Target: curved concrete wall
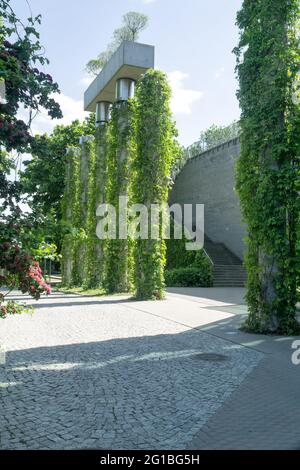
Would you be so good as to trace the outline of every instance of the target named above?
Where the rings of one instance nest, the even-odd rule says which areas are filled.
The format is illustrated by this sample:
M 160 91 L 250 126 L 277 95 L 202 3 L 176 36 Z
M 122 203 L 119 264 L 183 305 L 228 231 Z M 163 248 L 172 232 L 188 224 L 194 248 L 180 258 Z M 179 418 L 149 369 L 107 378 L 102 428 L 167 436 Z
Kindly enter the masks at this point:
M 240 144 L 239 139 L 234 139 L 230 141 L 205 152 L 189 160 L 183 168 L 177 177 L 170 196 L 170 203 L 193 204 L 199 203 L 205 205 L 205 233 L 212 241 L 224 243 L 229 249 L 239 257 L 243 258 L 245 247 L 243 239 L 246 234 L 245 224 L 242 224 L 239 200 L 234 188 L 235 186 L 235 164 L 240 152 Z

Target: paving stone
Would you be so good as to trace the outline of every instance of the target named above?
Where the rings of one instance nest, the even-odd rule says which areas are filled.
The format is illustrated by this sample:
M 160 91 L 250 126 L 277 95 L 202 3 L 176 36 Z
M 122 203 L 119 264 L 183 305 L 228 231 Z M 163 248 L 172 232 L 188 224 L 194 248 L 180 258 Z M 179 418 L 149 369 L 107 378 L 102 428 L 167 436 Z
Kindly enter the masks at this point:
M 1 431 L 4 437 L 1 442 L 1 448 L 17 449 L 21 446 L 32 449 L 97 447 L 112 449 L 116 448 L 177 449 L 188 447 L 195 436 L 259 364 L 264 354 L 237 344 L 235 348 L 230 341 L 138 309 L 139 303 L 127 303 L 120 298 L 104 299 L 58 295 L 39 301 L 35 314 L 11 317 L 1 321 L 0 342 L 6 349 L 6 366 L 2 368 L 0 382 L 9 384 L 6 389 L 0 387 L 1 413 Z M 229 360 L 216 363 L 194 359 L 200 353 L 224 354 Z M 13 429 L 14 440 L 7 437 Z M 186 310 L 192 302 L 186 301 Z

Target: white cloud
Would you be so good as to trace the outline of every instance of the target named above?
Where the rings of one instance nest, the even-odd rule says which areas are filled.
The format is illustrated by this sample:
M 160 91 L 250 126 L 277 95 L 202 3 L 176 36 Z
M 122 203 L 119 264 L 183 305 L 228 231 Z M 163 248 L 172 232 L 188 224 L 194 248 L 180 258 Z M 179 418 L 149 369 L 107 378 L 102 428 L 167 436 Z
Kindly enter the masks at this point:
M 219 68 L 215 74 L 215 79 L 217 80 L 223 77 L 225 72 L 225 68 L 223 67 L 220 68 L 220 70 Z
M 60 94 L 53 94 L 52 96 L 60 105 L 63 115 L 63 119 L 51 119 L 44 110 L 39 114 L 36 117 L 33 121 L 31 127 L 34 134 L 50 133 L 56 125 L 60 125 L 61 124 L 66 125 L 71 124 L 71 122 L 77 119 L 82 120 L 90 114 L 83 110 L 83 100 L 76 100 L 62 93 Z M 25 116 L 25 111 L 21 110 L 19 114 L 21 119 L 27 120 L 27 116 Z
M 79 84 L 84 86 L 87 87 L 91 84 L 95 77 L 92 77 L 88 75 L 85 76 L 84 76 L 79 80 Z
M 145 4 L 148 4 L 156 2 L 158 0 L 143 0 L 141 1 Z
M 184 80 L 188 78 L 189 75 L 178 70 L 168 73 L 169 82 L 172 89 L 172 93 L 171 108 L 174 114 L 190 114 L 192 111 L 192 106 L 194 103 L 202 98 L 203 94 L 201 91 L 194 90 L 192 89 L 184 88 Z
M 62 93 L 60 94 L 54 94 L 53 97 L 60 105 L 63 115 L 63 119 L 51 119 L 44 110 L 33 120 L 31 128 L 33 133 L 36 134 L 50 133 L 56 125 L 62 124 L 67 125 L 78 118 L 81 121 L 90 114 L 83 110 L 83 100 L 76 100 Z M 192 105 L 203 96 L 202 92 L 184 87 L 184 80 L 188 78 L 188 74 L 183 73 L 180 71 L 173 71 L 168 74 L 169 81 L 172 88 L 173 95 L 171 102 L 171 108 L 174 114 L 190 114 L 192 111 Z M 29 119 L 25 110 L 20 110 L 19 115 L 25 122 Z M 83 77 L 80 83 L 87 85 L 92 81 L 92 77 Z

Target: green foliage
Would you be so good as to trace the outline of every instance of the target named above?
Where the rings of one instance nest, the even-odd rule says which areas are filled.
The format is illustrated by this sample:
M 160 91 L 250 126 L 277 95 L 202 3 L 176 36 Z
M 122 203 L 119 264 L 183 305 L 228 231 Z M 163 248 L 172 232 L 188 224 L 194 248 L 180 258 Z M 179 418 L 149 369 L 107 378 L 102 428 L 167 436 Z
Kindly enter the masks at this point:
M 48 243 L 44 241 L 38 245 L 37 249 L 33 253 L 36 260 L 41 261 L 46 259 L 49 260 L 54 261 L 60 258 L 57 252 L 57 246 L 53 243 Z
M 39 299 L 42 293 L 51 294 L 51 287 L 45 283 L 40 266 L 38 262 L 21 249 L 17 244 L 13 244 L 5 242 L 0 245 L 0 295 L 0 318 L 4 318 L 8 315 L 21 313 L 29 310 L 25 306 L 10 300 L 6 301 L 6 296 L 14 289 L 18 289 L 23 293 L 27 293 L 37 300 Z
M 234 121 L 229 126 L 223 126 L 213 125 L 201 133 L 199 140 L 194 143 L 186 148 L 182 147 L 178 145 L 177 154 L 178 156 L 176 160 L 173 165 L 172 172 L 172 176 L 174 180 L 189 159 L 195 157 L 208 150 L 222 144 L 227 142 L 232 139 L 239 137 L 240 131 L 240 126 L 238 122 Z
M 22 185 L 17 181 L 12 181 L 8 176 L 16 167 L 11 158 L 12 154 L 7 153 L 13 150 L 17 152 L 30 151 L 33 139 L 29 131 L 33 117 L 42 107 L 46 110 L 51 118 L 58 118 L 62 117 L 59 105 L 51 98 L 51 94 L 59 91 L 58 86 L 49 74 L 39 71 L 37 67 L 47 65 L 48 61 L 42 52 L 42 47 L 39 41 L 39 34 L 36 28 L 41 22 L 40 16 L 28 18 L 27 24 L 22 23 L 13 11 L 9 0 L 0 0 L 1 21 L 0 26 L 0 81 L 5 92 L 0 104 L 0 197 L 1 201 L 0 216 L 0 240 L 5 241 L 14 241 L 26 247 L 32 243 L 31 235 L 33 228 L 37 228 L 36 233 L 38 239 L 40 227 L 45 223 L 38 211 L 34 214 L 27 215 L 22 212 L 19 205 L 22 200 Z M 21 105 L 28 113 L 28 122 L 18 118 L 18 113 Z
M 99 287 L 92 288 L 82 287 L 70 287 L 58 286 L 57 289 L 60 292 L 71 294 L 73 293 L 78 294 L 89 296 L 101 296 L 105 295 L 106 291 L 103 288 Z
M 94 133 L 94 115 L 92 115 L 82 123 L 77 120 L 68 125 L 60 125 L 56 126 L 51 134 L 38 135 L 34 137 L 31 146 L 31 159 L 24 162 L 25 169 L 21 176 L 21 183 L 22 193 L 28 193 L 27 202 L 33 214 L 39 214 L 46 218 L 52 218 L 55 223 L 52 226 L 53 232 L 47 234 L 56 244 L 60 251 L 64 228 L 61 226 L 62 214 L 62 200 L 64 189 L 65 180 L 66 148 L 77 146 L 79 141 L 80 136 Z
M 199 140 L 187 148 L 185 152 L 186 154 L 186 158 L 191 158 L 198 155 L 203 152 L 222 144 L 227 142 L 232 139 L 239 137 L 240 131 L 240 126 L 237 121 L 233 121 L 232 123 L 227 126 L 212 125 L 206 130 L 201 132 Z
M 175 143 L 175 137 L 176 133 L 170 110 L 170 103 L 171 91 L 164 73 L 154 70 L 149 70 L 140 80 L 137 86 L 135 115 L 136 123 L 136 156 L 133 162 L 133 203 L 143 204 L 148 208 L 149 218 L 151 204 L 157 204 L 162 207 L 167 202 L 170 185 L 170 177 L 172 165 L 177 152 L 177 147 Z M 154 240 L 150 238 L 146 240 L 140 239 L 136 240 L 134 251 L 134 284 L 137 298 L 154 298 L 161 299 L 164 295 L 164 269 L 166 261 L 166 247 L 163 238 L 163 228 L 160 222 L 159 226 L 160 240 Z
M 79 206 L 79 162 L 80 150 L 75 147 L 69 147 L 66 158 L 66 166 L 64 187 L 65 191 L 62 200 L 62 222 L 63 232 L 62 255 L 62 283 L 65 285 L 72 285 L 73 282 L 74 272 L 76 273 L 76 269 L 74 269 L 74 246 L 80 221 Z
M 105 241 L 98 238 L 96 234 L 97 219 L 96 218 L 96 211 L 99 205 L 105 202 L 105 190 L 107 183 L 107 163 L 108 135 L 107 123 L 96 128 L 95 155 L 89 178 L 89 196 L 88 219 L 88 225 L 87 230 L 88 234 L 87 261 L 87 276 L 86 285 L 90 288 L 96 288 L 102 285 L 103 281 L 104 263 L 104 251 Z
M 195 266 L 211 269 L 211 264 L 203 250 L 192 250 L 190 251 L 186 250 L 185 245 L 186 241 L 184 239 L 180 240 L 170 239 L 166 240 L 167 250 L 167 259 L 166 268 L 170 269 Z
M 132 267 L 131 242 L 127 239 L 118 239 L 119 228 L 119 196 L 130 196 L 130 175 L 131 163 L 135 152 L 133 134 L 134 130 L 133 119 L 133 104 L 130 101 L 126 102 L 118 102 L 113 105 L 112 110 L 111 118 L 109 126 L 107 162 L 107 171 L 108 177 L 106 185 L 106 193 L 105 202 L 113 205 L 116 209 L 117 240 L 108 240 L 105 246 L 105 286 L 108 291 L 113 293 L 118 292 L 125 292 L 130 289 L 131 279 L 130 271 Z
M 2 243 L 0 251 L 0 267 L 4 274 L 1 275 L 0 286 L 4 286 L 9 289 L 18 288 L 38 299 L 42 292 L 50 293 L 50 288 L 45 282 L 38 264 L 25 252 L 23 248 L 33 242 L 32 238 L 32 224 L 39 222 L 40 214 L 26 216 L 20 208 L 21 196 L 21 184 L 17 181 L 10 181 L 9 176 L 12 169 L 16 169 L 16 165 L 11 165 L 8 159 L 8 152 L 13 151 L 20 153 L 30 150 L 33 139 L 30 133 L 30 126 L 34 117 L 43 108 L 51 118 L 61 118 L 62 114 L 58 103 L 53 99 L 52 94 L 60 91 L 50 75 L 41 71 L 36 67 L 43 67 L 48 63 L 48 59 L 44 56 L 36 26 L 41 24 L 41 16 L 27 18 L 27 24 L 22 23 L 12 9 L 10 0 L 0 0 L 0 73 L 1 91 L 5 91 L 0 103 L 0 198 L 1 202 L 0 215 L 0 239 Z M 24 309 L 18 303 L 4 300 L 4 296 L 1 292 L 0 299 L 0 317 L 19 313 Z M 28 114 L 28 121 L 19 118 L 20 105 Z
M 166 241 L 167 252 L 166 269 L 171 269 L 185 267 L 190 267 L 195 261 L 196 251 L 189 251 L 185 249 L 186 240 L 182 239 L 177 239 L 171 238 Z
M 89 182 L 93 183 L 93 174 L 95 153 L 94 150 L 94 140 L 88 140 L 81 145 L 81 156 L 78 171 L 77 188 L 77 192 L 75 192 L 74 209 L 74 226 L 75 230 L 73 233 L 73 257 L 72 280 L 72 284 L 75 286 L 81 286 L 87 284 L 88 270 L 88 209 L 90 204 L 91 188 Z
M 203 151 L 205 151 L 222 144 L 230 140 L 238 137 L 240 133 L 240 128 L 238 122 L 234 121 L 230 125 L 226 126 L 213 125 L 204 131 L 200 135 L 199 142 L 202 147 Z
M 167 251 L 166 273 L 165 273 L 167 286 L 172 286 L 171 282 L 174 282 L 173 286 L 191 287 L 195 286 L 202 287 L 207 287 L 212 286 L 213 276 L 212 266 L 209 260 L 203 250 L 187 251 L 185 247 L 186 239 L 173 239 L 173 233 L 171 230 L 171 238 L 166 241 Z M 188 273 L 191 273 L 191 279 L 189 279 Z M 200 282 L 197 284 L 194 282 Z
M 211 272 L 197 267 L 192 266 L 190 267 L 184 267 L 171 269 L 165 271 L 165 281 L 167 287 L 210 287 L 212 284 L 212 276 Z
M 33 308 L 34 307 L 23 304 L 21 304 L 15 301 L 11 300 L 1 302 L 1 298 L 0 301 L 0 318 L 3 319 L 7 317 L 9 315 L 13 315 L 27 313 L 33 313 Z
M 86 66 L 86 70 L 89 74 L 93 75 L 97 75 L 108 61 L 123 41 L 137 41 L 139 37 L 139 33 L 144 30 L 147 26 L 148 22 L 148 17 L 144 14 L 132 11 L 134 12 L 129 12 L 123 15 L 121 27 L 114 30 L 113 35 L 113 39 L 108 45 L 106 49 L 98 55 L 98 57 L 89 61 Z
M 0 80 L 5 82 L 5 101 L 0 104 L 0 144 L 9 150 L 27 151 L 32 139 L 29 132 L 30 125 L 34 115 L 42 108 L 46 110 L 51 118 L 61 118 L 62 114 L 58 103 L 51 97 L 52 93 L 59 92 L 58 86 L 49 74 L 39 71 L 37 67 L 48 64 L 48 59 L 42 54 L 42 47 L 39 41 L 39 34 L 36 28 L 41 22 L 41 16 L 29 17 L 26 25 L 21 22 L 11 7 L 10 0 L 0 0 L 0 9 L 2 21 L 0 25 Z M 21 104 L 28 111 L 28 123 L 16 116 Z
M 248 274 L 248 285 L 247 300 L 249 308 L 249 315 L 246 327 L 252 331 L 291 334 L 299 329 L 295 318 L 296 290 L 296 278 L 299 271 L 299 257 L 296 252 L 297 224 L 299 217 L 299 166 L 300 144 L 300 113 L 299 100 L 295 100 L 295 93 L 299 92 L 300 47 L 299 36 L 299 0 L 266 0 L 258 2 L 244 0 L 242 9 L 238 14 L 237 23 L 241 31 L 239 46 L 235 49 L 240 87 L 238 95 L 242 112 L 240 124 L 241 128 L 241 154 L 237 168 L 237 187 L 241 201 L 242 212 L 248 227 L 248 251 L 246 259 Z

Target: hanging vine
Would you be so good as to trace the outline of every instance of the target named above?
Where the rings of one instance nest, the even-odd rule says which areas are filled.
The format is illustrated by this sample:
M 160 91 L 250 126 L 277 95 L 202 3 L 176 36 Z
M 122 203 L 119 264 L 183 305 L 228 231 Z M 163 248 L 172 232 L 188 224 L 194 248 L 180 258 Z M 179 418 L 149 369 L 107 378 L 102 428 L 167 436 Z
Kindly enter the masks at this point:
M 88 207 L 90 202 L 89 191 L 89 180 L 93 172 L 94 158 L 94 141 L 93 137 L 85 137 L 85 141 L 81 144 L 81 155 L 79 169 L 77 201 L 76 202 L 76 216 L 74 222 L 74 242 L 72 276 L 72 284 L 75 286 L 85 286 L 87 281 L 88 263 L 87 253 L 88 227 Z
M 100 240 L 96 235 L 96 228 L 97 222 L 96 215 L 96 211 L 99 205 L 105 203 L 105 191 L 107 176 L 107 123 L 96 128 L 95 137 L 95 155 L 94 162 L 91 168 L 89 180 L 89 198 L 88 217 L 87 230 L 88 234 L 87 261 L 87 287 L 92 288 L 101 286 L 103 281 L 104 267 L 104 252 L 105 240 Z
M 108 174 L 106 192 L 106 202 L 114 206 L 116 210 L 116 226 L 117 238 L 112 240 L 107 240 L 105 247 L 105 286 L 109 293 L 130 291 L 132 263 L 132 244 L 128 238 L 124 239 L 119 239 L 119 215 L 120 211 L 119 204 L 119 196 L 130 196 L 130 171 L 132 156 L 134 152 L 133 129 L 132 120 L 133 116 L 132 111 L 133 106 L 130 100 L 115 103 L 112 108 L 111 118 L 109 128 L 107 162 L 107 168 Z
M 161 71 L 149 70 L 141 79 L 137 85 L 135 114 L 136 124 L 136 155 L 133 165 L 133 202 L 145 205 L 148 209 L 148 217 L 149 228 L 151 223 L 150 208 L 151 204 L 163 205 L 168 199 L 170 176 L 173 161 L 178 152 L 178 148 L 175 144 L 175 138 L 176 133 L 171 115 L 170 106 L 171 90 L 165 75 Z M 134 248 L 134 284 L 136 297 L 140 299 L 161 299 L 164 295 L 164 271 L 166 260 L 166 247 L 163 238 L 163 230 L 162 223 L 158 222 L 159 239 L 137 239 Z
M 296 225 L 299 217 L 299 197 L 297 191 L 299 179 L 300 131 L 300 111 L 299 102 L 296 98 L 300 66 L 299 17 L 299 0 L 264 0 L 260 1 L 244 0 L 242 8 L 237 17 L 237 23 L 241 31 L 239 44 L 235 51 L 237 58 L 237 70 L 240 85 L 238 96 L 242 111 L 241 122 L 241 154 L 237 168 L 237 187 L 240 197 L 243 215 L 248 227 L 248 252 L 246 258 L 246 264 L 248 272 L 248 285 L 247 298 L 249 313 L 246 328 L 258 332 L 276 332 L 292 335 L 299 328 L 295 318 L 296 308 L 296 279 L 298 260 L 296 254 L 297 229 Z
M 62 250 L 62 284 L 65 286 L 70 286 L 72 282 L 73 261 L 74 255 L 74 227 L 76 226 L 78 219 L 78 191 L 79 187 L 78 183 L 79 177 L 79 161 L 80 149 L 75 147 L 71 147 L 67 149 L 66 162 L 65 189 L 62 201 L 62 207 L 63 221 L 62 219 L 63 230 L 65 234 L 63 239 Z

